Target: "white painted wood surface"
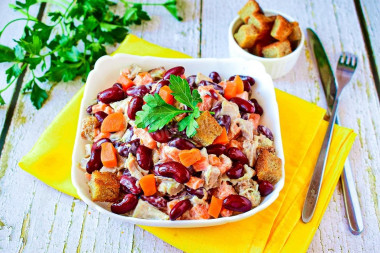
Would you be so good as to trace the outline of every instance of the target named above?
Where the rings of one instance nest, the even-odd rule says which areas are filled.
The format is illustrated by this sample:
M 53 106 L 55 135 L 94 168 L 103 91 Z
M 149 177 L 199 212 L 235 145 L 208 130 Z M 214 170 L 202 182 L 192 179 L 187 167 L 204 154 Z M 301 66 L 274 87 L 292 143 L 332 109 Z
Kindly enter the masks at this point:
M 81 86 L 80 81 L 56 85 L 47 103 L 38 112 L 33 108 L 28 97 L 20 96 L 12 121 L 0 162 L 0 252 L 155 252 L 180 252 L 178 250 L 138 227 L 125 223 L 121 224 L 88 208 L 85 204 L 47 186 L 20 169 L 17 164 L 21 157 L 29 151 L 42 132 Z M 263 8 L 275 9 L 288 14 L 298 20 L 303 29 L 310 26 L 318 33 L 334 66 L 341 49 L 355 52 L 360 58 L 359 66 L 351 87 L 348 87 L 342 97 L 340 115 L 344 125 L 354 129 L 359 135 L 354 145 L 350 156 L 365 223 L 365 229 L 361 236 L 354 236 L 348 231 L 341 190 L 338 185 L 320 226 L 309 248 L 309 252 L 327 252 L 331 251 L 354 252 L 376 252 L 380 244 L 380 209 L 379 202 L 380 182 L 380 157 L 379 153 L 380 137 L 380 108 L 368 62 L 364 44 L 353 3 L 345 0 L 324 0 L 319 2 L 296 0 L 287 1 L 275 0 L 261 1 Z M 195 57 L 228 57 L 228 48 L 226 36 L 229 23 L 246 0 L 233 1 L 225 0 L 184 0 L 179 2 L 185 11 L 185 22 L 179 23 L 169 16 L 163 8 L 153 7 L 147 8 L 154 20 L 132 29 L 135 34 L 154 43 L 181 51 Z M 293 71 L 286 76 L 275 81 L 275 86 L 283 90 L 325 107 L 325 103 L 315 67 L 311 60 L 309 51 L 306 47 Z M 6 7 L 0 9 L 2 16 L 0 24 L 13 17 Z M 5 64 L 0 64 L 0 80 L 4 80 Z M 13 33 L 3 37 L 0 42 L 11 41 L 10 37 L 18 35 Z M 7 4 L 12 0 L 1 0 L 0 7 Z M 1 108 L 1 116 L 7 108 Z

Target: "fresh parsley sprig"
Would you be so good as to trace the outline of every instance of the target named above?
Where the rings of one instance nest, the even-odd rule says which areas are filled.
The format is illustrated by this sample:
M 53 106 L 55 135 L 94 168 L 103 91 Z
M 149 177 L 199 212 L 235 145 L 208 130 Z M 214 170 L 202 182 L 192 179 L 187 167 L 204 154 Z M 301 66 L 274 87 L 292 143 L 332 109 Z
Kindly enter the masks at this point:
M 184 113 L 189 114 L 177 124 L 180 132 L 186 129 L 186 135 L 189 137 L 193 137 L 196 133 L 196 129 L 199 127 L 196 120 L 200 115 L 200 111 L 197 104 L 203 102 L 197 90 L 195 88 L 191 93 L 190 87 L 186 79 L 173 75 L 171 75 L 169 80 L 170 82 L 169 88 L 174 92 L 172 94 L 177 101 L 187 106 L 190 110 L 183 110 L 166 103 L 158 94 L 152 95 L 147 95 L 143 98 L 146 103 L 136 115 L 136 127 L 143 128 L 149 127 L 149 132 L 153 132 L 163 128 L 166 125 L 178 115 Z
M 15 83 L 24 70 L 28 68 L 31 73 L 31 79 L 23 86 L 22 93 L 30 93 L 30 98 L 35 108 L 40 109 L 48 97 L 48 91 L 53 84 L 61 81 L 68 82 L 81 75 L 83 82 L 99 57 L 106 55 L 106 46 L 121 42 L 129 32 L 128 27 L 133 24 L 139 25 L 143 20 L 150 20 L 148 13 L 142 9 L 144 5 L 152 5 L 163 6 L 178 20 L 183 20 L 178 14 L 177 4 L 175 0 L 168 0 L 163 3 L 137 3 L 120 0 L 126 9 L 123 16 L 116 15 L 111 7 L 117 3 L 106 0 L 77 0 L 69 2 L 65 0 L 25 0 L 25 2 L 17 1 L 9 7 L 23 14 L 25 18 L 12 19 L 0 32 L 0 37 L 5 33 L 7 28 L 13 23 L 27 20 L 22 38 L 15 40 L 16 45 L 13 49 L 0 44 L 0 62 L 13 62 L 12 66 L 6 70 L 7 80 L 7 85 L 0 85 L 0 105 L 6 104 L 1 94 Z M 57 7 L 56 11 L 47 13 L 50 21 L 42 22 L 28 13 L 32 6 L 42 2 L 46 2 Z

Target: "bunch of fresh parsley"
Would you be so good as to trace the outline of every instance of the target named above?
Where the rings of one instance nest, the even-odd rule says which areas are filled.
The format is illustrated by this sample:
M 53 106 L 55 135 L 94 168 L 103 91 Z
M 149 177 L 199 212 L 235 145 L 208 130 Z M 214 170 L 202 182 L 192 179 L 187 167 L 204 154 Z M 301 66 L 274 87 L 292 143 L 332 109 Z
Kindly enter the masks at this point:
M 163 3 L 135 3 L 121 0 L 126 9 L 123 16 L 116 15 L 110 7 L 116 5 L 115 2 L 104 0 L 74 0 L 70 2 L 63 0 L 25 0 L 25 2 L 16 1 L 15 5 L 8 5 L 26 16 L 10 21 L 0 32 L 0 38 L 8 26 L 13 23 L 22 20 L 27 20 L 22 37 L 16 41 L 16 45 L 13 49 L 0 44 L 0 62 L 13 62 L 12 66 L 6 70 L 7 78 L 7 85 L 0 86 L 0 105 L 6 104 L 1 94 L 15 82 L 27 67 L 31 72 L 31 78 L 22 89 L 22 93 L 30 93 L 30 98 L 34 106 L 39 109 L 48 97 L 48 93 L 41 84 L 54 83 L 73 80 L 80 75 L 84 81 L 98 58 L 106 54 L 106 45 L 111 45 L 122 41 L 128 33 L 128 25 L 139 24 L 144 20 L 150 20 L 149 15 L 142 9 L 143 5 L 155 5 L 165 7 L 178 21 L 183 20 L 178 15 L 176 0 L 168 0 Z M 47 14 L 50 19 L 49 25 L 28 14 L 30 7 L 41 2 L 48 2 L 62 9 Z
M 177 101 L 187 106 L 190 110 L 183 110 L 166 103 L 158 94 L 151 95 L 147 95 L 143 98 L 146 103 L 136 115 L 136 127 L 143 128 L 149 127 L 149 132 L 153 132 L 163 128 L 166 125 L 179 114 L 185 113 L 188 115 L 178 123 L 178 128 L 180 132 L 186 129 L 186 134 L 188 137 L 192 137 L 196 134 L 196 130 L 199 126 L 195 119 L 200 116 L 200 111 L 196 104 L 203 102 L 197 90 L 195 88 L 191 93 L 190 87 L 186 79 L 177 76 L 171 75 L 169 88 L 173 91 L 172 94 Z

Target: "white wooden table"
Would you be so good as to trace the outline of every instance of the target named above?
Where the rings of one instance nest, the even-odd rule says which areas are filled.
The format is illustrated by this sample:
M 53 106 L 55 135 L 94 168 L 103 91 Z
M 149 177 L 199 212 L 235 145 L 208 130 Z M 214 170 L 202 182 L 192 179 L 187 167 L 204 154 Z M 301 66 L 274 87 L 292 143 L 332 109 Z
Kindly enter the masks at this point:
M 5 143 L 2 148 L 0 166 L 0 252 L 167 252 L 177 252 L 178 250 L 138 227 L 127 223 L 121 224 L 89 208 L 82 202 L 59 192 L 51 188 L 20 169 L 17 164 L 21 157 L 29 151 L 42 132 L 83 84 L 79 81 L 68 83 L 60 83 L 54 87 L 47 102 L 40 111 L 35 110 L 26 96 L 15 96 L 13 88 L 4 96 L 8 104 L 0 108 L 0 126 Z M 369 0 L 362 4 L 357 0 L 358 9 L 365 15 L 364 25 L 370 35 L 364 40 L 354 1 L 344 0 L 322 0 L 318 1 L 288 0 L 260 0 L 264 8 L 275 9 L 288 14 L 298 20 L 303 29 L 310 26 L 319 34 L 333 66 L 342 50 L 352 51 L 359 56 L 359 65 L 351 86 L 346 89 L 341 100 L 340 115 L 343 125 L 354 129 L 358 136 L 349 157 L 352 165 L 364 219 L 365 231 L 359 236 L 352 235 L 348 230 L 341 189 L 338 185 L 319 228 L 309 248 L 309 252 L 379 252 L 380 241 L 380 108 L 375 86 L 380 81 L 373 78 L 379 59 L 367 54 L 368 47 L 379 55 L 380 36 L 379 21 L 380 9 L 378 0 Z M 246 0 L 180 0 L 180 4 L 184 12 L 184 22 L 176 22 L 163 8 L 153 7 L 147 8 L 153 20 L 133 29 L 133 33 L 147 40 L 188 54 L 194 57 L 228 57 L 227 30 L 229 23 Z M 324 107 L 326 106 L 323 92 L 319 83 L 317 71 L 311 59 L 310 52 L 306 46 L 294 70 L 284 77 L 275 81 L 276 87 Z M 12 0 L 1 0 L 0 5 L 0 27 L 18 15 L 6 7 Z M 1 44 L 14 45 L 12 39 L 21 35 L 21 24 L 15 24 L 0 40 Z M 5 70 L 9 64 L 0 64 L 0 86 L 5 86 Z M 24 80 L 20 80 L 18 87 L 29 78 L 27 71 Z

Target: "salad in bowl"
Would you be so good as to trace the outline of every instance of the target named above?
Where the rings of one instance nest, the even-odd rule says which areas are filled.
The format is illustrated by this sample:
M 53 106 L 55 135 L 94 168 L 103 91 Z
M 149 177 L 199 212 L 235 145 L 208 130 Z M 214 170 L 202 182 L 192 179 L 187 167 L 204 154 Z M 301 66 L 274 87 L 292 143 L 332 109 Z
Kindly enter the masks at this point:
M 157 220 L 169 220 L 166 222 L 177 222 L 185 220 L 213 220 L 240 215 L 258 207 L 264 198 L 272 192 L 277 184 L 283 177 L 283 160 L 278 157 L 272 131 L 261 120 L 266 112 L 255 97 L 254 86 L 256 85 L 253 77 L 238 74 L 225 77 L 214 71 L 205 75 L 200 72 L 187 76 L 185 67 L 177 66 L 167 69 L 161 66 L 150 69 L 143 69 L 140 65 L 132 64 L 123 69 L 113 85 L 97 93 L 96 97 L 86 110 L 86 114 L 80 123 L 80 137 L 85 142 L 83 156 L 75 168 L 85 175 L 90 200 L 118 215 L 140 219 Z

